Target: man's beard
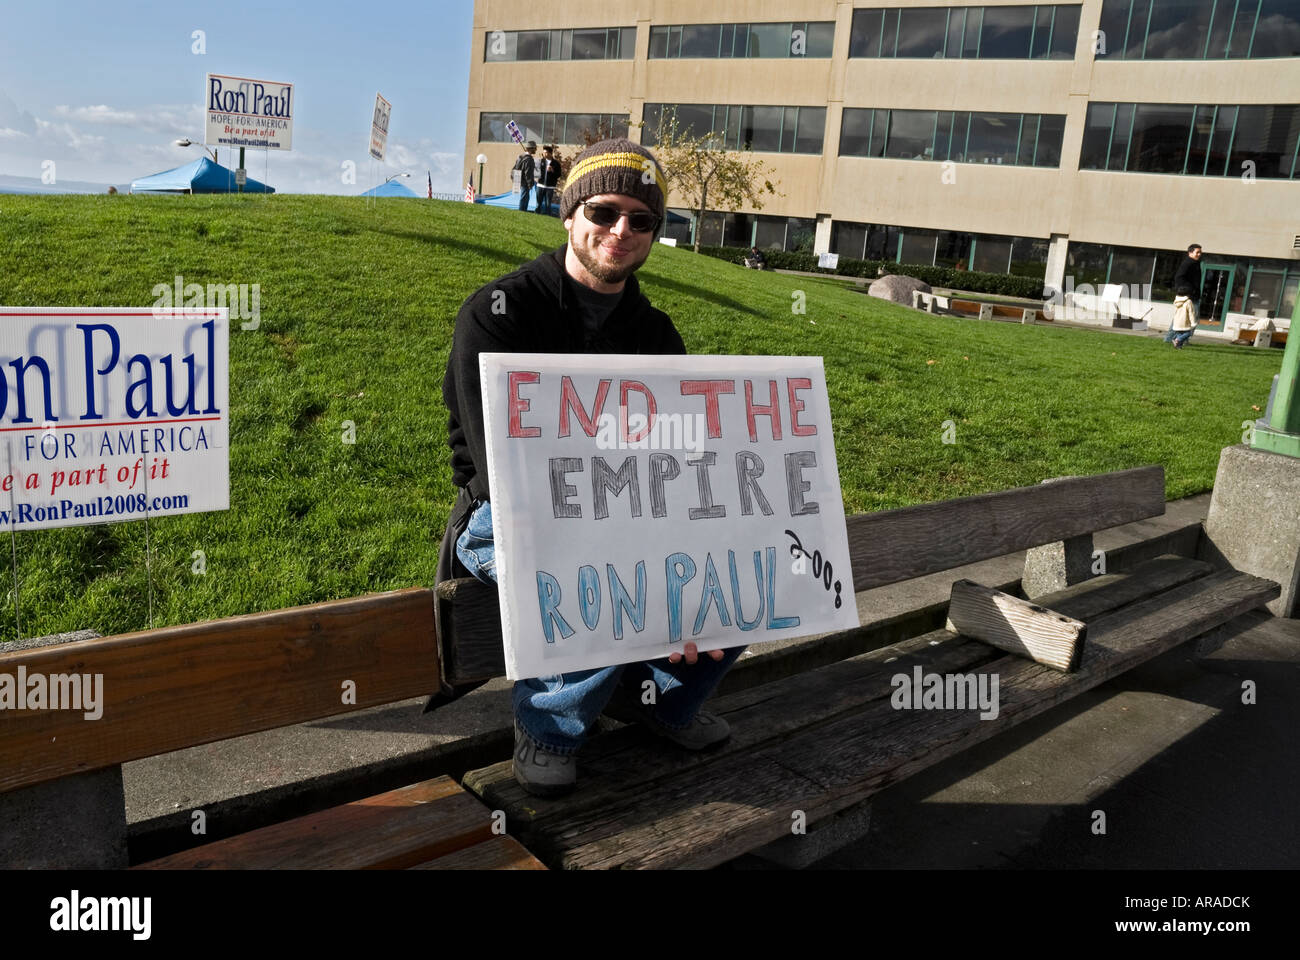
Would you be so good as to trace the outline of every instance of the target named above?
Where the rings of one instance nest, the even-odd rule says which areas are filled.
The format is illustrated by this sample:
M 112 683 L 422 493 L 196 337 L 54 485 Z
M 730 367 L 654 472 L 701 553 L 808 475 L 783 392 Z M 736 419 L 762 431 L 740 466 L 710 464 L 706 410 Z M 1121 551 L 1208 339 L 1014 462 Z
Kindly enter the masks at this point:
M 636 262 L 617 267 L 604 265 L 584 247 L 574 244 L 570 241 L 570 246 L 578 260 L 591 275 L 603 283 L 614 284 L 624 281 L 636 271 L 648 258 L 649 250 Z

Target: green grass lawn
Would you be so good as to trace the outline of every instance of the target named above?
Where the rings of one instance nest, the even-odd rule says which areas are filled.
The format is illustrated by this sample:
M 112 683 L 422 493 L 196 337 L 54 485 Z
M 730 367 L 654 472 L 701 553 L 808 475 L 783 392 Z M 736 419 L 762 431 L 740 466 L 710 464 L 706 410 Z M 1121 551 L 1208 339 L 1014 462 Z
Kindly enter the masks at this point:
M 230 511 L 151 520 L 154 624 L 180 623 L 434 582 L 438 541 L 453 499 L 441 383 L 456 311 L 469 292 L 565 239 L 555 220 L 461 203 L 319 197 L 0 197 L 0 304 L 15 306 L 152 306 L 159 282 L 261 284 L 261 327 L 231 332 Z M 1221 447 L 1241 441 L 1242 421 L 1258 418 L 1281 352 L 1206 348 L 1194 342 L 1180 352 L 1149 338 L 934 317 L 884 303 L 819 280 L 755 271 L 658 245 L 640 275 L 648 297 L 673 317 L 692 353 L 824 355 L 846 509 L 869 511 L 1035 483 L 1047 477 L 1164 464 L 1171 499 L 1210 489 Z M 16 539 L 23 636 L 90 627 L 107 634 L 145 627 L 148 590 L 143 522 L 19 533 Z M 0 636 L 14 636 L 11 546 L 0 550 Z M 191 573 L 195 550 L 207 554 L 206 575 Z M 341 442 L 346 420 L 356 423 L 356 444 Z M 956 443 L 941 442 L 946 420 L 955 423 Z M 798 290 L 806 293 L 806 314 L 791 311 Z

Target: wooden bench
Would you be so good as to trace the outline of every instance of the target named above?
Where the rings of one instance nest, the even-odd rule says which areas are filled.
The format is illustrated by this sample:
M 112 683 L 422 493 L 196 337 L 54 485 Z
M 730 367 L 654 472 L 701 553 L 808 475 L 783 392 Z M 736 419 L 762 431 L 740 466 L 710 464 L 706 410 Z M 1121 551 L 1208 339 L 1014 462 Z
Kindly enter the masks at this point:
M 0 654 L 0 672 L 14 676 L 103 675 L 101 717 L 87 720 L 83 711 L 29 710 L 0 712 L 0 805 L 8 804 L 20 828 L 32 832 L 22 853 L 4 852 L 5 866 L 84 866 L 85 856 L 64 861 L 65 836 L 44 836 L 37 816 L 17 817 L 12 811 L 26 809 L 21 791 L 41 791 L 32 803 L 56 808 L 75 780 L 96 771 L 114 771 L 127 761 L 420 696 L 438 687 L 439 668 L 431 590 L 412 589 L 265 613 Z M 202 836 L 184 838 L 202 845 L 144 866 L 170 868 L 541 868 L 513 838 L 494 832 L 491 812 L 447 776 L 440 777 L 207 844 Z M 93 864 L 125 866 L 122 850 L 91 857 Z M 112 790 L 97 802 L 112 805 Z M 125 814 L 116 810 L 124 834 Z M 94 846 L 94 836 L 76 841 Z
M 462 783 L 493 808 L 505 811 L 510 832 L 551 868 L 630 868 L 710 867 L 791 836 L 792 819 L 802 815 L 809 824 L 861 805 L 877 791 L 1078 695 L 1279 595 L 1277 584 L 1194 559 L 1195 548 L 1180 556 L 1150 557 L 1150 549 L 1130 551 L 1127 564 L 1111 565 L 1107 573 L 1034 598 L 1036 604 L 1087 623 L 1087 640 L 1078 669 L 1067 673 L 1001 651 L 942 627 L 942 610 L 931 610 L 811 641 L 792 654 L 741 659 L 725 679 L 710 707 L 731 721 L 733 735 L 723 749 L 704 755 L 679 752 L 633 726 L 595 736 L 580 756 L 580 788 L 568 797 L 548 801 L 523 794 L 506 761 L 467 773 Z M 848 518 L 855 589 L 861 591 L 1032 548 L 1091 554 L 1092 532 L 1164 513 L 1164 469 L 1149 467 Z M 449 683 L 476 682 L 503 672 L 495 589 L 475 580 L 445 582 L 437 589 L 444 668 Z M 892 677 L 922 673 L 997 675 L 1001 700 L 996 718 L 982 720 L 974 710 L 894 710 Z

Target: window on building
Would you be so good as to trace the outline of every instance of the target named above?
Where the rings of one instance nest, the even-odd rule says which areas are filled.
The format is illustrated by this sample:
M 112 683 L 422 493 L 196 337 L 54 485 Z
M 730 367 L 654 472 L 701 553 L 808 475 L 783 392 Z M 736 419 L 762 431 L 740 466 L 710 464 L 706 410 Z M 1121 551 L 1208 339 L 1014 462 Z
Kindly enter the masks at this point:
M 885 147 L 885 156 L 894 158 L 911 159 L 933 159 L 934 111 L 898 110 L 890 110 L 888 136 Z
M 1110 250 L 1109 246 L 1100 244 L 1080 243 L 1069 241 L 1067 249 L 1065 277 L 1068 281 L 1072 277 L 1074 287 L 1085 283 L 1095 286 L 1105 284 L 1109 265 Z M 1071 287 L 1067 281 L 1066 288 Z
M 898 38 L 896 52 L 896 57 L 921 58 L 943 58 L 947 31 L 947 10 L 943 8 L 903 8 L 899 12 Z
M 1188 105 L 1156 104 L 1137 104 L 1134 112 L 1127 170 L 1143 172 L 1182 173 L 1185 165 L 1187 144 L 1195 107 Z
M 645 104 L 643 111 L 642 141 L 649 147 L 658 144 L 660 124 L 669 124 L 674 116 L 680 133 L 698 136 L 714 131 L 727 149 L 750 149 L 757 151 L 795 153 L 819 153 L 823 150 L 826 113 L 826 107 L 713 105 L 699 104 Z
M 996 6 L 985 8 L 980 42 L 979 55 L 981 59 L 1027 58 L 1030 54 L 1031 46 L 1030 42 L 1035 20 L 1035 8 L 1031 6 Z
M 1289 178 L 1297 147 L 1297 137 L 1300 132 L 1300 105 L 1244 105 L 1239 107 L 1235 134 L 1227 170 L 1233 176 L 1243 176 L 1250 173 L 1259 178 Z
M 566 60 L 632 59 L 635 47 L 635 27 L 596 28 L 534 31 L 488 31 L 485 36 L 485 62 Z
M 512 139 L 507 129 L 507 123 L 513 118 L 525 138 L 542 143 L 583 144 L 583 131 L 588 130 L 594 135 L 627 137 L 629 118 L 625 115 L 595 114 L 519 114 L 482 112 L 480 116 L 479 141 L 509 143 Z
M 899 231 L 897 227 L 886 226 L 875 224 L 866 224 L 865 259 L 896 261 L 897 257 Z
M 863 57 L 879 57 L 881 44 L 883 9 L 855 9 L 852 15 L 849 55 L 852 58 Z
M 966 162 L 1006 164 L 1014 164 L 1016 160 L 1020 135 L 1021 115 L 1004 113 L 972 113 L 966 157 Z
M 718 246 L 723 246 L 724 214 L 719 212 L 705 211 L 699 230 L 700 243 L 705 245 Z
M 1237 115 L 1237 106 L 1220 105 L 1216 107 L 1214 123 L 1206 166 L 1205 175 L 1214 176 L 1222 176 L 1226 172 L 1230 146 Z
M 970 270 L 969 261 L 972 235 L 964 232 L 944 231 L 938 231 L 936 241 L 935 265 L 962 270 Z
M 1081 12 L 1081 5 L 1061 5 L 1054 7 L 1054 20 L 1052 28 L 1049 55 L 1050 59 L 1074 59 Z
M 1064 133 L 1065 115 L 1041 115 L 1036 144 L 1034 165 L 1041 167 L 1059 167 Z
M 994 59 L 1073 58 L 1077 39 L 1080 5 L 1017 5 L 981 7 L 943 7 L 867 8 L 854 10 L 849 57 L 968 58 Z
M 976 239 L 974 246 L 973 269 L 979 272 L 1006 274 L 1009 270 L 1012 244 L 1012 238 L 979 235 Z
M 1111 284 L 1123 284 L 1131 288 L 1136 287 L 1140 288 L 1152 283 L 1156 258 L 1153 251 L 1145 251 L 1126 248 L 1114 248 L 1107 282 Z
M 1045 239 L 1016 237 L 1012 241 L 1009 273 L 1021 276 L 1035 277 L 1041 280 L 1045 278 L 1049 241 Z
M 863 259 L 867 232 L 865 224 L 835 221 L 832 226 L 831 251 L 843 257 L 857 259 Z
M 814 22 L 689 24 L 651 27 L 649 59 L 673 58 L 829 58 L 832 54 L 835 25 L 833 21 Z
M 1300 56 L 1300 3 L 1295 0 L 1117 0 L 1104 0 L 1100 25 L 1107 42 L 1106 55 L 1113 59 L 1210 59 Z
M 1260 7 L 1251 53 L 1253 58 L 1278 57 L 1300 57 L 1300 0 L 1262 0 Z
M 923 265 L 933 265 L 936 251 L 937 237 L 937 231 L 905 229 L 902 234 L 899 256 L 899 263 Z

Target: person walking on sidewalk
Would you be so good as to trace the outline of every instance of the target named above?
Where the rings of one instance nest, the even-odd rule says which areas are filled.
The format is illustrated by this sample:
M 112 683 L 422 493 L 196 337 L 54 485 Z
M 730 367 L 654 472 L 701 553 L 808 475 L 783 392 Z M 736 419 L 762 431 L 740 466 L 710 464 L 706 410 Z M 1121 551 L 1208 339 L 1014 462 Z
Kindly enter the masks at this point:
M 1172 342 L 1176 349 L 1183 347 L 1193 334 L 1199 313 L 1201 282 L 1200 260 L 1203 248 L 1198 244 L 1191 244 L 1188 248 L 1188 256 L 1180 265 L 1175 274 L 1173 285 L 1175 295 L 1173 321 L 1164 342 Z
M 440 551 L 438 581 L 472 575 L 491 583 L 497 576 L 479 370 L 479 352 L 537 352 L 684 355 L 686 347 L 669 317 L 652 306 L 640 290 L 635 273 L 653 251 L 655 235 L 665 218 L 666 181 L 655 157 L 643 147 L 621 137 L 592 144 L 576 157 L 560 200 L 560 216 L 569 235 L 567 244 L 480 288 L 466 300 L 458 315 L 444 382 L 454 482 L 460 489 Z M 680 651 L 656 660 L 519 680 L 513 687 L 515 730 L 514 776 L 528 793 L 549 797 L 569 791 L 576 783 L 576 753 L 601 714 L 636 723 L 688 750 L 705 750 L 725 742 L 730 732 L 725 719 L 699 709 L 744 648 L 711 651 L 703 658 L 692 641 Z

